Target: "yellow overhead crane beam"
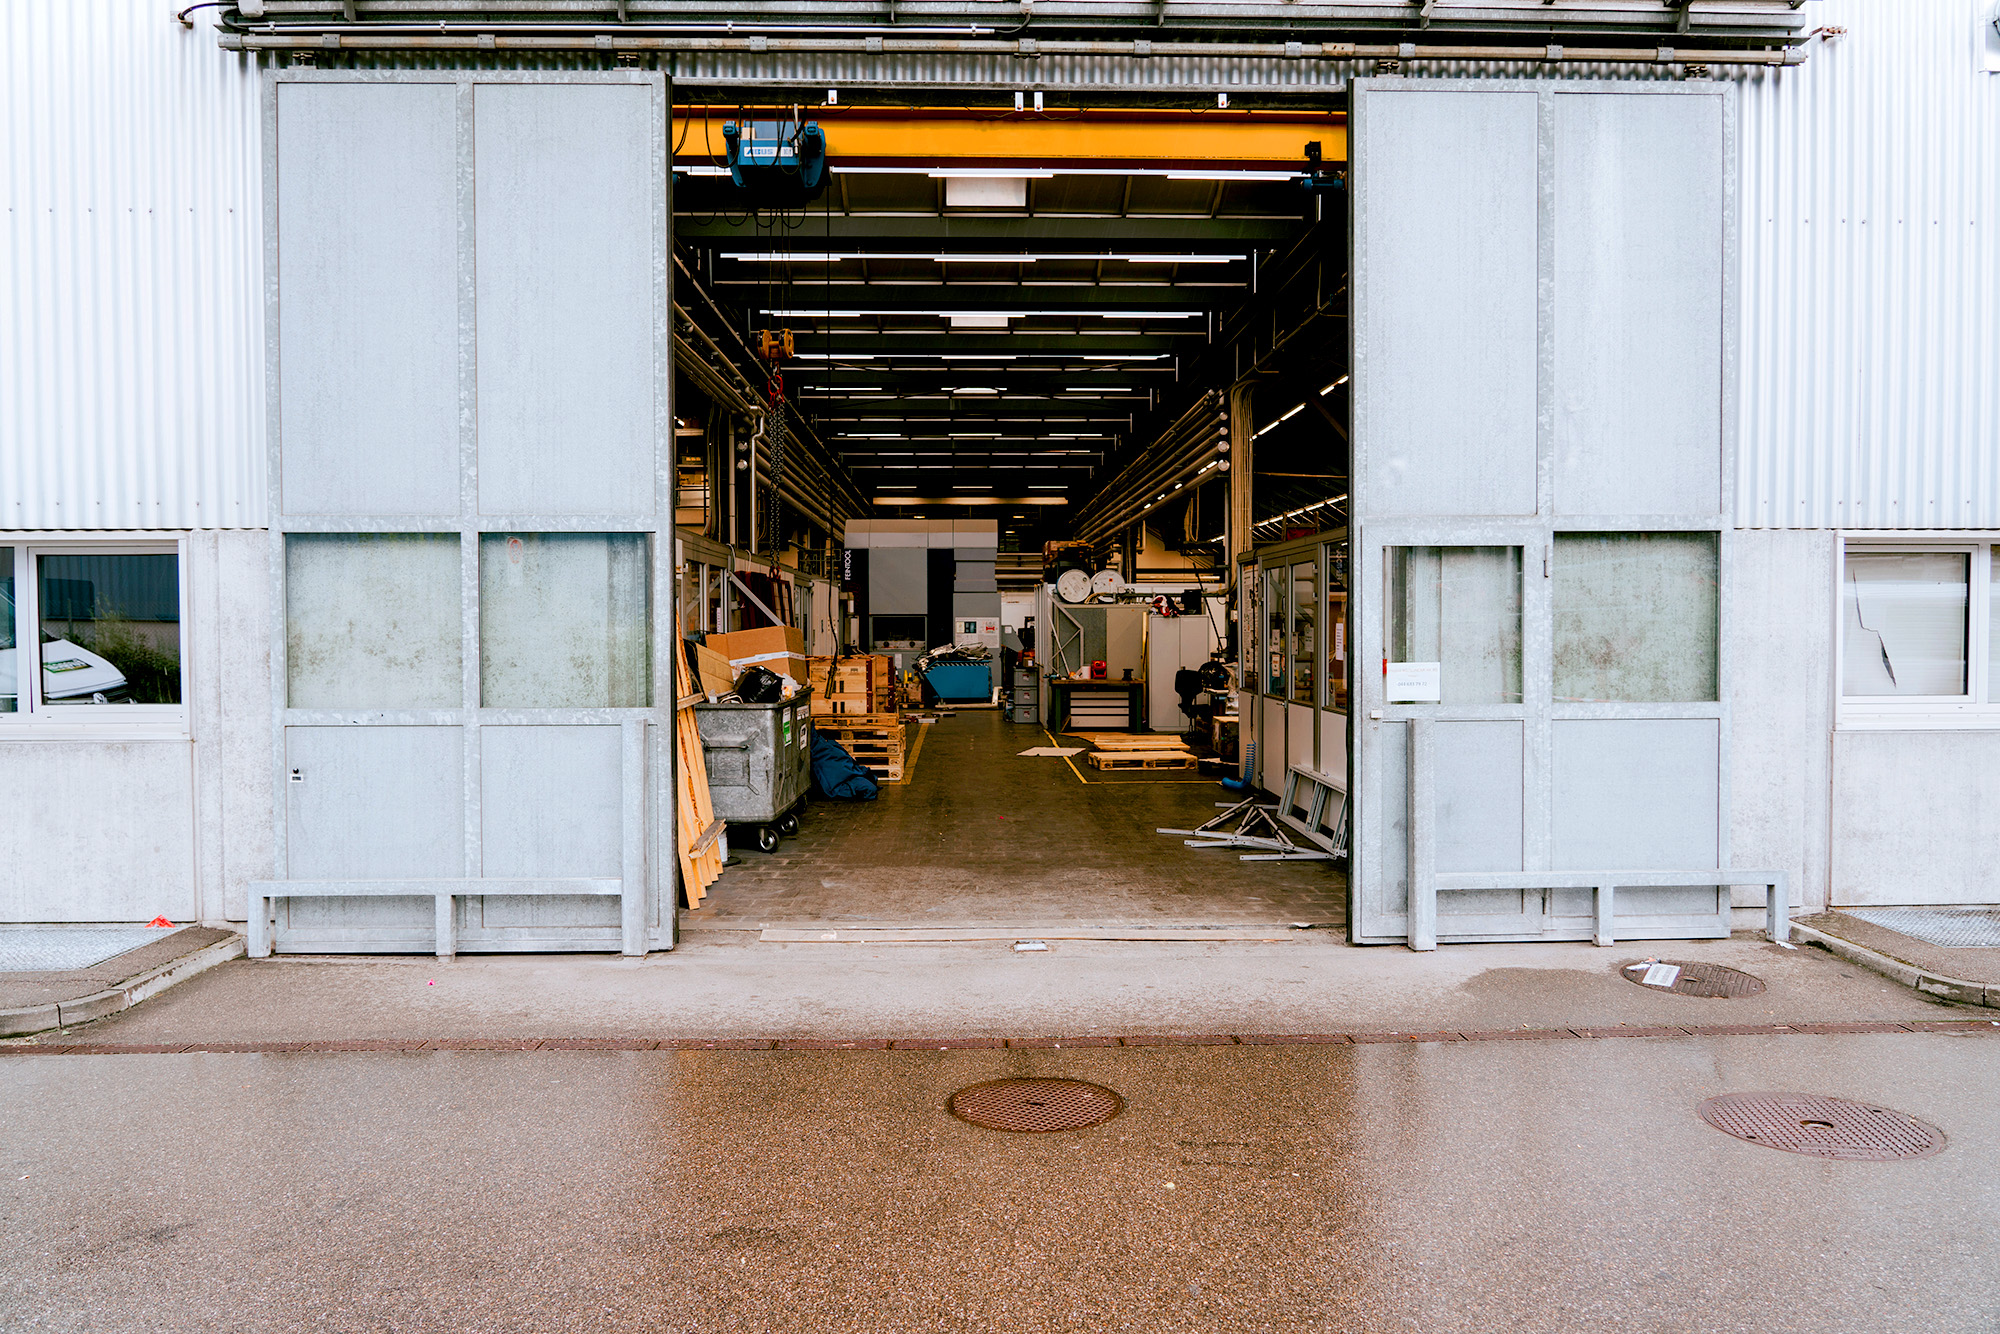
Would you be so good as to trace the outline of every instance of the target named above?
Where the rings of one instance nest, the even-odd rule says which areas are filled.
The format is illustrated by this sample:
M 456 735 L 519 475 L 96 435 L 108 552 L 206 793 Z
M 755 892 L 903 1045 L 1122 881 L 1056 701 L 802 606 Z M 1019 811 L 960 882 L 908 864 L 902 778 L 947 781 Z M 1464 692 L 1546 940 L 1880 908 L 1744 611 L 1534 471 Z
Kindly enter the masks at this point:
M 1317 142 L 1322 163 L 1343 164 L 1347 157 L 1347 120 L 1345 112 L 1249 111 L 1050 110 L 877 108 L 825 105 L 813 107 L 678 107 L 673 114 L 672 137 L 676 162 L 725 161 L 724 124 L 746 120 L 815 121 L 823 130 L 832 167 L 906 167 L 913 172 L 935 168 L 1189 170 L 1307 170 L 1306 145 Z

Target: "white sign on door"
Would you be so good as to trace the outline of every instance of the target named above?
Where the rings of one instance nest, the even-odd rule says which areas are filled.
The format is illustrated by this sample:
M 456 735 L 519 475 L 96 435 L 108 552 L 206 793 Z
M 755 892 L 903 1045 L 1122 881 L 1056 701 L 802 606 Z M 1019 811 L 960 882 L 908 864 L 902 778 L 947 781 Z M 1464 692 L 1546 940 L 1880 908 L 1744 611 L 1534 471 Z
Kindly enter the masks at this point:
M 1437 662 L 1419 663 L 1392 663 L 1385 663 L 1385 678 L 1386 698 L 1389 703 L 1438 703 L 1441 698 L 1441 664 Z

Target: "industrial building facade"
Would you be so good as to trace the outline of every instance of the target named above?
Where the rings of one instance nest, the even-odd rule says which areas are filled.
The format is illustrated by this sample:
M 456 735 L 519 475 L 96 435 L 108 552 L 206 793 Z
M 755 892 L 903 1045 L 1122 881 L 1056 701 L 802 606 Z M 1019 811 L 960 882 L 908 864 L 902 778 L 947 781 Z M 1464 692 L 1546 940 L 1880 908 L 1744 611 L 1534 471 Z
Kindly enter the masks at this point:
M 737 602 L 829 621 L 841 552 L 900 546 L 861 525 L 982 499 L 1069 499 L 1078 535 L 1143 565 L 1148 519 L 1174 489 L 1215 493 L 1251 776 L 1275 794 L 1295 767 L 1339 776 L 1354 800 L 1348 931 L 1358 942 L 1591 938 L 1615 910 L 1624 936 L 1712 935 L 1763 920 L 1766 875 L 1798 909 L 1990 902 L 2000 764 L 2000 382 L 2000 36 L 1989 0 L 1696 0 L 1661 19 L 1610 3 L 1388 5 L 1278 5 L 1309 41 L 1269 42 L 1259 6 L 1173 5 L 1211 50 L 1124 30 L 1037 40 L 1034 25 L 1122 20 L 1118 6 L 1004 5 L 933 6 L 921 29 L 846 15 L 802 36 L 773 15 L 658 3 L 579 35 L 523 27 L 529 6 L 450 6 L 437 42 L 388 12 L 268 0 L 189 29 L 152 4 L 9 10 L 9 248 L 0 375 L 1 921 L 251 923 L 288 951 L 661 950 L 675 943 L 674 677 L 683 632 L 726 629 Z M 790 469 L 677 402 L 678 386 L 762 410 L 695 306 L 753 258 L 725 216 L 682 207 L 714 184 L 705 107 L 823 104 L 828 160 L 843 170 L 840 104 L 1130 108 L 1138 91 L 1169 109 L 1295 114 L 1317 150 L 1294 169 L 1213 173 L 1280 187 L 1343 168 L 1307 206 L 1346 211 L 1340 347 L 1310 390 L 1341 494 L 1307 542 L 1253 479 L 1258 442 L 1303 410 L 1177 352 L 1148 401 L 1228 419 L 1201 453 L 1172 421 L 1091 456 L 1093 431 L 1037 420 L 1036 475 L 999 472 L 1011 382 L 953 383 L 954 405 L 990 395 L 992 429 L 955 431 L 958 488 L 879 457 L 911 428 L 836 430 L 801 392 Z M 953 226 L 1038 215 L 1024 180 L 1200 178 L 1185 158 L 923 168 L 921 147 L 855 181 L 941 178 L 913 257 Z M 1038 338 L 993 283 L 942 314 L 944 339 Z M 801 323 L 872 292 L 829 276 L 757 308 Z M 1201 314 L 1147 309 L 1112 283 L 1064 299 L 1136 325 Z M 827 392 L 871 402 L 855 341 Z M 711 451 L 698 498 L 682 482 L 693 437 Z M 1620 908 L 1591 898 L 1617 871 Z

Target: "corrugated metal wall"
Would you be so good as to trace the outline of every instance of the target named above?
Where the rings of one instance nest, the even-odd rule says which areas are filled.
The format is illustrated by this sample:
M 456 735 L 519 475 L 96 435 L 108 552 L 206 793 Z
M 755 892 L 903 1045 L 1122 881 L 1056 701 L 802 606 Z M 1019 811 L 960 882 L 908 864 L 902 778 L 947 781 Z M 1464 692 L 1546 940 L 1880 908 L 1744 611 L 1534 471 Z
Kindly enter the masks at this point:
M 0 529 L 244 527 L 265 523 L 260 170 L 255 66 L 248 58 L 221 52 L 205 9 L 192 30 L 181 27 L 168 0 L 18 0 L 0 5 L 0 187 L 5 193 L 5 243 L 0 252 Z
M 1849 31 L 1815 45 L 1803 67 L 1743 75 L 1742 117 L 1743 347 L 1738 523 L 1747 527 L 2000 527 L 2000 75 L 1977 71 L 1975 38 L 1994 0 L 1820 0 L 1819 22 Z
M 202 10 L 193 31 L 180 27 L 167 0 L 0 5 L 1 181 L 7 194 L 6 245 L 0 259 L 0 528 L 255 527 L 264 522 L 261 224 L 255 66 L 218 48 Z M 2000 527 L 2000 75 L 1979 72 L 1974 34 L 1994 0 L 1816 0 L 1819 22 L 1848 29 L 1792 69 L 1730 71 L 1742 83 L 1743 381 L 1737 522 L 1748 527 Z M 1566 69 L 1568 77 L 1656 77 L 1652 69 Z M 1411 74 L 1501 73 L 1493 67 L 1411 68 Z

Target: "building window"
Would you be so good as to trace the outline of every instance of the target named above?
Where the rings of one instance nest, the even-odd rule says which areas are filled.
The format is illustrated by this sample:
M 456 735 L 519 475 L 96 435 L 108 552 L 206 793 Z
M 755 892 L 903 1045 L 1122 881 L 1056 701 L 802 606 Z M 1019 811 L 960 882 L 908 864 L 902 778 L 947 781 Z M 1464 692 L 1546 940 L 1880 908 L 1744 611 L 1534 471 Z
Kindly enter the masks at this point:
M 2000 548 L 1992 543 L 1880 544 L 1849 541 L 1843 553 L 1841 569 L 1839 666 L 1842 721 L 1848 723 L 1892 722 L 1898 725 L 2000 725 L 2000 652 L 1994 636 L 2000 628 L 2000 578 L 1995 577 Z
M 181 572 L 178 546 L 25 543 L 0 546 L 0 725 L 121 722 L 182 723 L 184 691 Z

